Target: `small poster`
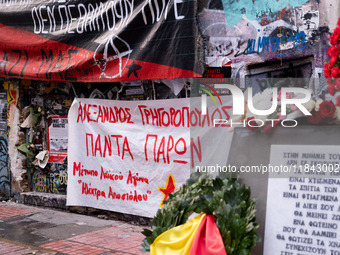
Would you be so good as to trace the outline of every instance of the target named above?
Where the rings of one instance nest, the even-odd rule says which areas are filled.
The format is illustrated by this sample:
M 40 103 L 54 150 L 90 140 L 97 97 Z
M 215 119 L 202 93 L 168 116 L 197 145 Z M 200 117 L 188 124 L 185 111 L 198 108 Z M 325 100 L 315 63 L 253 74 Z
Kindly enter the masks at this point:
M 49 162 L 62 163 L 67 156 L 68 138 L 68 121 L 67 116 L 53 116 L 52 119 L 51 125 L 49 125 L 48 132 L 49 137 L 48 142 L 48 148 L 50 155 Z

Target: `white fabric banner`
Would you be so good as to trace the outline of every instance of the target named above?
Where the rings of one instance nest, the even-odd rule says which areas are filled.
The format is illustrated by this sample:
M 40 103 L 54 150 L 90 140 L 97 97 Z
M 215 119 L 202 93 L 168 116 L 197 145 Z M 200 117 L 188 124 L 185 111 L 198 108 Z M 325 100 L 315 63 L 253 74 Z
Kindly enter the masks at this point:
M 159 189 L 166 189 L 168 180 L 168 190 L 173 190 L 171 176 L 176 186 L 182 184 L 189 176 L 190 171 L 189 128 L 189 99 L 171 100 L 171 105 L 169 100 L 151 101 L 119 101 L 92 99 L 75 99 L 69 112 L 68 182 L 67 201 L 67 206 L 87 206 L 96 208 L 149 217 L 154 216 L 165 195 Z
M 95 99 L 75 99 L 69 112 L 68 178 L 67 199 L 67 206 L 85 206 L 148 217 L 153 217 L 168 193 L 173 191 L 175 187 L 179 187 L 189 178 L 190 170 L 195 171 L 195 166 L 207 163 L 224 165 L 227 161 L 232 135 L 225 127 L 213 128 L 213 118 L 227 118 L 226 109 L 215 111 L 212 107 L 209 116 L 202 118 L 200 110 L 200 98 L 183 99 L 140 101 L 119 101 Z M 190 139 L 190 133 L 196 135 Z

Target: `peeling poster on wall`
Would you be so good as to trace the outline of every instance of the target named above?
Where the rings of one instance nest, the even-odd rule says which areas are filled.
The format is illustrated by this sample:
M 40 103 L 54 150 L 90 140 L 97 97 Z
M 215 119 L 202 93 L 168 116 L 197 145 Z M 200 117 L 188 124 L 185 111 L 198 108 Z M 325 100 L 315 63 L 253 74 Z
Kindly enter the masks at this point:
M 51 118 L 51 125 L 49 125 L 48 132 L 49 139 L 48 140 L 48 148 L 50 155 L 49 162 L 62 163 L 64 163 L 63 162 L 67 155 L 68 137 L 68 120 L 66 116 L 55 116 Z

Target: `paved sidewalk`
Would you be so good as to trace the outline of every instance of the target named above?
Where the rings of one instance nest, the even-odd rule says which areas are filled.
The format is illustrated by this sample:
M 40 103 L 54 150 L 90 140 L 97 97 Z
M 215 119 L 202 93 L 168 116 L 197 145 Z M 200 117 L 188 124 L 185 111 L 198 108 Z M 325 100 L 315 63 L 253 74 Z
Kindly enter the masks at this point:
M 141 232 L 144 227 L 140 226 L 135 226 L 124 222 L 109 220 L 105 220 L 94 217 L 59 211 L 37 207 L 28 206 L 11 202 L 0 202 L 0 254 L 13 255 L 21 255 L 32 254 L 41 255 L 45 254 L 62 255 L 66 254 L 99 255 L 107 255 L 112 254 L 119 255 L 123 254 L 128 255 L 147 255 L 148 253 L 140 252 L 142 241 L 144 238 Z
M 43 249 L 39 247 L 35 247 L 23 244 L 22 243 L 5 240 L 0 239 L 0 254 L 3 255 L 21 255 L 25 254 L 46 255 L 56 255 L 57 253 L 51 250 Z

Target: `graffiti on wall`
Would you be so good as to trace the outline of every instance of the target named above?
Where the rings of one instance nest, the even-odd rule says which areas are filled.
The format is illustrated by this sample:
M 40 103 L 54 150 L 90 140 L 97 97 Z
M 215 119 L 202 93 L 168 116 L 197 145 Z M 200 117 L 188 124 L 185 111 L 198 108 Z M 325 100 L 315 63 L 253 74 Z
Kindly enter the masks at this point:
M 49 197 L 41 196 L 37 194 L 31 194 L 29 195 L 25 193 L 20 194 L 22 195 L 23 203 L 31 205 L 48 207 L 57 208 L 66 210 L 66 199 L 65 199 L 62 197 Z
M 48 171 L 40 169 L 36 169 L 32 179 L 33 189 L 34 191 L 39 192 L 59 194 L 64 194 L 66 193 L 67 181 L 67 168 L 65 164 L 51 164 L 49 169 L 48 170 Z
M 18 92 L 16 88 L 13 88 L 13 84 L 12 83 L 8 81 L 4 81 L 3 83 L 3 87 L 7 92 L 7 96 L 8 106 L 13 105 L 17 105 L 17 100 Z
M 9 197 L 10 195 L 10 184 L 11 182 L 10 178 L 9 165 L 8 146 L 8 142 L 6 137 L 2 135 L 0 137 L 0 196 Z
M 32 179 L 33 189 L 34 191 L 41 192 L 47 192 L 46 176 L 40 169 L 36 171 L 35 172 Z
M 306 57 L 308 58 L 303 58 L 285 62 L 284 63 L 276 62 L 271 63 L 271 68 L 264 64 L 259 66 L 257 65 L 252 65 L 248 67 L 248 71 L 245 77 L 245 87 L 252 87 L 254 94 L 262 92 L 266 89 L 276 87 L 309 87 L 314 89 L 314 85 L 315 80 L 311 78 L 315 78 L 313 71 L 314 67 L 312 57 Z
M 307 45 L 307 40 L 304 31 L 300 31 L 302 32 L 292 33 L 287 36 L 281 34 L 281 36 L 280 37 L 274 36 L 270 37 L 266 36 L 260 37 L 257 39 L 248 39 L 248 42 L 245 54 L 259 53 L 264 52 L 275 52 L 283 50 L 285 48 L 283 44 L 289 45 L 288 48 L 291 49 L 296 49 L 296 50 L 300 49 L 304 49 Z M 285 53 L 280 53 L 283 54 Z
M 16 106 L 17 103 L 18 91 L 15 87 L 13 82 L 7 81 L 2 81 L 0 88 L 0 149 L 0 197 L 4 197 L 6 198 L 10 197 L 11 193 L 11 175 L 9 163 L 8 146 L 8 127 L 10 119 L 9 116 L 11 106 Z
M 7 133 L 8 129 L 7 127 L 9 124 L 10 119 L 9 117 L 10 107 L 12 106 L 16 106 L 17 103 L 18 91 L 15 87 L 14 83 L 10 81 L 3 81 L 0 87 L 0 132 L 3 134 Z
M 232 77 L 237 78 L 239 74 L 243 77 L 248 74 L 247 66 L 257 63 L 268 63 L 268 70 L 271 70 L 271 62 L 276 61 L 286 62 L 294 59 L 303 57 L 314 56 L 314 68 L 321 67 L 327 55 L 327 51 L 329 46 L 326 42 L 328 26 L 319 27 L 320 13 L 318 1 L 314 0 L 285 0 L 281 1 L 259 0 L 246 1 L 242 0 L 237 1 L 225 0 L 221 0 L 221 6 L 216 5 L 212 6 L 211 1 L 206 3 L 199 15 L 199 25 L 205 40 L 205 45 L 206 65 L 211 66 L 220 67 L 232 60 L 233 73 Z M 236 75 L 234 72 L 236 65 L 239 72 Z M 223 8 L 223 6 L 228 6 L 228 8 Z
M 282 0 L 278 1 L 266 0 L 252 0 L 252 2 L 245 0 L 234 1 L 232 0 L 222 0 L 224 8 L 225 15 L 227 19 L 227 24 L 231 27 L 235 25 L 241 21 L 245 15 L 247 19 L 252 20 L 256 20 L 260 13 L 266 13 L 268 9 L 271 12 L 267 14 L 269 14 L 278 12 L 283 9 L 288 5 L 293 7 L 297 7 L 304 4 L 309 0 Z M 276 16 L 274 14 L 271 16 L 271 19 L 275 20 Z
M 292 17 L 293 13 L 291 9 L 283 8 L 284 9 L 277 11 L 279 12 L 274 12 L 273 13 L 272 8 L 265 8 L 267 9 L 262 9 L 262 10 L 256 13 L 256 20 L 258 20 L 261 26 L 267 25 L 272 23 L 278 20 L 284 20 L 287 22 L 292 19 Z

